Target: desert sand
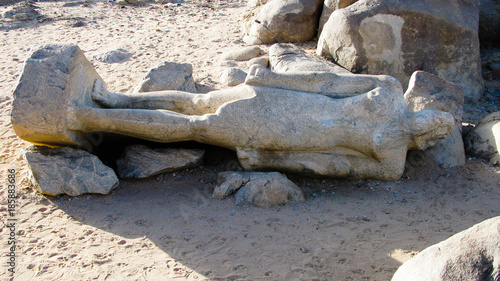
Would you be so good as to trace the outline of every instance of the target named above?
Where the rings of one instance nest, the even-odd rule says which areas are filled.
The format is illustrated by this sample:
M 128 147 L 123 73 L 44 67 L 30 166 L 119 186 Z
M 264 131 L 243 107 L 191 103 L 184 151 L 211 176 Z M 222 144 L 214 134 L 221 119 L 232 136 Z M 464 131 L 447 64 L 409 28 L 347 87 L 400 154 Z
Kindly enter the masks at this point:
M 468 159 L 465 166 L 448 169 L 442 168 L 418 152 L 409 154 L 404 176 L 395 182 L 314 179 L 288 175 L 305 192 L 306 202 L 267 209 L 236 206 L 232 197 L 221 201 L 211 197 L 219 171 L 237 169 L 234 153 L 215 149 L 201 167 L 140 180 L 121 180 L 118 188 L 108 195 L 61 196 L 53 197 L 40 195 L 30 181 L 22 155 L 23 149 L 32 145 L 16 137 L 10 123 L 12 94 L 31 46 L 43 43 L 73 43 L 79 45 L 112 92 L 130 92 L 148 70 L 161 61 L 192 63 L 199 93 L 219 88 L 218 74 L 223 68 L 219 59 L 224 52 L 245 46 L 242 40 L 242 15 L 245 10 L 246 1 L 201 0 L 184 2 L 179 5 L 148 4 L 143 6 L 125 6 L 103 1 L 45 1 L 36 3 L 44 20 L 21 21 L 1 19 L 0 24 L 0 128 L 2 144 L 0 148 L 1 182 L 0 195 L 1 239 L 0 276 L 2 280 L 11 278 L 8 262 L 9 218 L 15 218 L 16 259 L 14 280 L 389 280 L 399 266 L 420 251 L 486 219 L 500 215 L 500 168 L 491 166 L 480 160 Z M 105 63 L 92 58 L 101 52 L 120 48 L 133 53 L 129 60 L 119 63 Z M 9 216 L 7 182 L 9 169 L 15 169 L 17 201 L 14 216 Z M 473 123 L 497 108 L 479 103 L 467 109 L 467 121 Z M 314 52 L 315 42 L 299 45 L 309 51 Z

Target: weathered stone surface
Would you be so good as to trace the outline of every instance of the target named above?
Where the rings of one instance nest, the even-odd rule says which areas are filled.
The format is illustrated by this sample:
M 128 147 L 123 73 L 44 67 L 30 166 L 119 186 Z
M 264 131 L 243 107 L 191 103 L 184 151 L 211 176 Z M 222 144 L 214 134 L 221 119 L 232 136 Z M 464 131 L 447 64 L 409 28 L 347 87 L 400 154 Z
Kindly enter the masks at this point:
M 192 75 L 193 69 L 191 65 L 192 64 L 184 63 L 166 62 L 162 62 L 148 71 L 148 72 L 135 88 L 133 92 L 137 93 L 144 92 L 148 92 L 168 90 L 177 90 L 196 93 L 197 91 Z
M 490 114 L 480 121 L 477 127 L 476 127 L 465 136 L 465 149 L 467 154 L 471 156 L 487 160 L 493 164 L 500 164 L 500 112 L 496 112 Z
M 155 175 L 167 172 L 171 172 L 195 167 L 203 160 L 204 150 L 188 149 L 179 149 L 159 148 L 153 149 L 143 145 L 133 145 L 127 147 L 121 158 L 117 160 L 117 169 L 118 175 L 122 178 L 146 178 Z
M 96 80 L 94 89 L 91 94 L 92 99 L 107 108 L 94 108 L 90 106 L 73 105 L 67 108 L 68 116 L 64 129 L 77 132 L 106 132 L 166 143 L 184 141 L 195 141 L 223 147 L 236 151 L 241 165 L 246 169 L 266 169 L 327 176 L 389 180 L 398 180 L 404 171 L 407 149 L 424 149 L 450 134 L 455 120 L 449 113 L 425 110 L 414 113 L 409 112 L 404 100 L 401 84 L 394 78 L 387 76 L 340 74 L 328 72 L 298 72 L 276 73 L 258 65 L 253 65 L 250 69 L 244 84 L 233 88 L 198 94 L 179 91 L 170 91 L 136 94 L 117 94 L 107 91 L 102 82 Z M 64 99 L 50 101 L 59 105 L 64 104 Z
M 261 65 L 267 68 L 269 65 L 269 58 L 267 57 L 258 57 L 256 58 L 250 59 L 247 64 L 250 68 L 250 66 L 256 64 Z
M 30 56 L 26 61 L 19 81 L 14 92 L 14 98 L 11 119 L 14 130 L 19 137 L 36 144 L 55 145 L 65 145 L 78 146 L 90 151 L 93 143 L 88 140 L 93 140 L 85 133 L 72 131 L 67 129 L 68 115 L 67 111 L 70 105 L 82 105 L 96 107 L 101 107 L 93 102 L 90 96 L 95 80 L 102 80 L 79 48 L 75 45 L 62 45 L 48 44 L 36 46 L 32 48 Z
M 305 42 L 311 39 L 316 33 L 322 1 L 318 0 L 269 0 L 262 8 L 256 17 L 249 19 L 252 21 L 243 39 L 247 44 L 262 44 L 282 42 Z
M 321 33 L 324 25 L 328 20 L 331 14 L 336 10 L 348 7 L 350 5 L 358 1 L 359 0 L 325 0 L 323 6 L 322 14 L 321 14 L 319 23 L 318 32 L 318 38 Z
M 455 83 L 463 88 L 467 101 L 478 101 L 482 94 L 483 84 L 481 73 L 478 32 L 479 9 L 477 0 L 428 0 L 424 1 L 402 0 L 361 0 L 345 8 L 334 11 L 325 25 L 318 42 L 317 54 L 333 59 L 333 60 L 350 71 L 357 73 L 386 74 L 399 79 L 406 88 L 412 73 L 417 70 L 423 70 Z
M 235 200 L 237 205 L 252 205 L 260 207 L 270 207 L 278 205 L 285 205 L 294 202 L 303 202 L 305 199 L 302 191 L 292 182 L 285 176 L 277 172 L 266 173 L 258 172 L 224 172 L 219 174 L 217 187 L 215 188 L 213 196 L 216 198 L 222 199 L 235 192 Z
M 3 13 L 3 17 L 6 18 L 23 21 L 38 19 L 42 17 L 43 17 L 38 11 L 38 6 L 36 6 L 33 2 L 29 1 L 24 1 L 19 3 L 18 3 L 7 8 Z
M 256 46 L 252 46 L 241 49 L 235 50 L 234 50 L 223 55 L 222 58 L 224 60 L 245 61 L 246 61 L 259 56 L 264 53 L 262 49 L 260 47 Z
M 219 75 L 219 80 L 222 86 L 226 87 L 229 86 L 235 86 L 244 83 L 247 75 L 247 73 L 242 70 L 238 68 L 225 68 Z
M 406 262 L 397 270 L 391 281 L 403 281 L 432 280 L 441 281 L 468 280 L 472 281 L 491 280 L 500 280 L 500 217 L 494 217 L 457 234 L 442 242 L 432 246 L 424 250 L 410 260 Z
M 297 72 L 322 71 L 342 74 L 351 74 L 349 71 L 323 58 L 308 54 L 300 48 L 292 44 L 283 44 L 279 43 L 271 46 L 269 50 L 271 70 L 278 72 Z
M 112 169 L 104 165 L 97 157 L 85 151 L 73 149 L 67 147 L 55 149 L 51 149 L 46 147 L 35 147 L 25 152 L 24 156 L 28 164 L 34 179 L 38 185 L 41 193 L 54 196 L 64 194 L 71 196 L 76 196 L 87 193 L 93 193 L 106 194 L 119 185 L 118 179 Z
M 440 140 L 432 147 L 429 148 L 424 152 L 437 163 L 448 168 L 463 165 L 465 164 L 465 156 L 464 145 L 462 137 L 462 121 L 464 101 L 464 92 L 458 85 L 454 84 L 429 73 L 421 71 L 417 71 L 412 76 L 410 80 L 408 89 L 405 94 L 404 97 L 410 111 L 416 112 L 422 110 L 437 110 L 451 113 L 455 119 L 455 125 L 453 131 L 446 139 Z
M 482 52 L 481 63 L 482 61 L 482 73 L 483 77 L 487 80 L 500 80 L 500 50 L 498 49 L 483 49 Z
M 99 53 L 93 56 L 93 58 L 99 61 L 106 63 L 121 63 L 130 59 L 130 58 L 133 54 L 123 49 L 118 49 L 114 50 L 111 50 Z
M 498 43 L 500 40 L 500 1 L 496 0 L 480 0 L 480 6 L 479 29 L 479 36 L 482 47 L 486 46 L 491 47 L 498 47 Z

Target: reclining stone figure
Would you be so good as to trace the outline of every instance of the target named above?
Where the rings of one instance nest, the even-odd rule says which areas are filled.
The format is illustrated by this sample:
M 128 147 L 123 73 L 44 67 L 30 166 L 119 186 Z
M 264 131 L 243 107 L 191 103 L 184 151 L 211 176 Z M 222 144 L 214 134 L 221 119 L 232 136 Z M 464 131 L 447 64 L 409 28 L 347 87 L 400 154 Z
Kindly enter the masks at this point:
M 117 94 L 109 92 L 102 81 L 77 47 L 73 45 L 46 45 L 34 50 L 27 62 L 15 94 L 12 116 L 13 126 L 19 136 L 32 142 L 50 145 L 78 145 L 86 132 L 107 132 L 160 142 L 196 141 L 235 150 L 241 165 L 248 170 L 265 169 L 324 176 L 367 179 L 396 180 L 400 178 L 404 170 L 407 149 L 424 149 L 450 133 L 454 125 L 452 116 L 445 112 L 426 110 L 414 113 L 409 112 L 404 100 L 402 87 L 396 79 L 388 76 L 341 74 L 322 72 L 294 73 L 276 73 L 259 66 L 252 66 L 245 83 L 234 88 L 214 91 L 202 95 L 178 91 L 166 91 L 135 94 Z M 28 116 L 37 110 L 48 111 L 38 106 L 36 96 L 45 98 L 44 103 L 55 103 L 52 122 L 58 122 L 57 126 L 44 123 L 41 130 L 36 116 Z M 30 69 L 31 65 L 48 64 L 44 73 Z M 63 82 L 65 86 L 51 87 L 46 86 Z M 53 67 L 65 68 L 54 72 Z M 60 91 L 56 95 L 49 90 Z M 45 81 L 39 76 L 46 76 Z

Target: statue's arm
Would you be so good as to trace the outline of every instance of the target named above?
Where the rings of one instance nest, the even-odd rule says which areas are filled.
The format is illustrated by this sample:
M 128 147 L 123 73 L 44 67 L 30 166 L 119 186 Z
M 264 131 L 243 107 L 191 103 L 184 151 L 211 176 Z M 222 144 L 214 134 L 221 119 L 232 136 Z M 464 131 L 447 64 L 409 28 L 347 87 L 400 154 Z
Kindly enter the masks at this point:
M 376 88 L 383 88 L 398 93 L 403 93 L 402 87 L 399 81 L 393 77 L 382 75 L 344 74 L 340 74 L 328 72 L 299 72 L 279 73 L 273 72 L 262 66 L 254 65 L 250 69 L 245 82 L 246 84 L 291 90 L 296 91 L 315 93 L 325 95 L 336 97 L 345 97 L 354 96 L 368 92 Z
M 358 153 L 354 153 L 350 151 L 343 154 L 338 151 L 328 152 L 274 152 L 243 149 L 237 149 L 238 158 L 243 168 L 250 170 L 267 169 L 272 169 L 296 173 L 326 176 L 331 177 L 363 179 L 373 179 L 391 181 L 398 180 L 402 175 L 404 170 L 406 150 L 393 154 L 395 157 L 387 158 L 377 159 Z

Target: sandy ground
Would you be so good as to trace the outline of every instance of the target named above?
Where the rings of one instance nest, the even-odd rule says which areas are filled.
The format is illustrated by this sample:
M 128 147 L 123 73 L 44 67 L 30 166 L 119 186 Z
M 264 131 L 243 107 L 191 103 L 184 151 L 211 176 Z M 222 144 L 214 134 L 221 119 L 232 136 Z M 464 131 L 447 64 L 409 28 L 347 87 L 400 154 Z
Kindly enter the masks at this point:
M 118 188 L 107 196 L 87 195 L 74 198 L 41 196 L 31 186 L 26 175 L 26 165 L 22 159 L 22 150 L 30 145 L 16 137 L 10 125 L 10 108 L 15 85 L 30 47 L 40 43 L 74 43 L 79 45 L 113 92 L 126 92 L 132 89 L 149 68 L 162 61 L 186 62 L 193 64 L 195 80 L 201 93 L 218 87 L 217 76 L 221 68 L 218 59 L 223 52 L 242 46 L 240 21 L 245 2 L 213 1 L 207 2 L 186 2 L 171 8 L 155 4 L 142 7 L 122 6 L 104 2 L 39 2 L 40 13 L 51 19 L 43 22 L 0 22 L 0 71 L 1 181 L 0 198 L 1 236 L 0 278 L 9 279 L 7 251 L 8 230 L 7 177 L 8 169 L 16 169 L 18 202 L 16 209 L 16 251 L 15 280 L 389 280 L 400 264 L 419 251 L 488 218 L 500 215 L 500 169 L 470 158 L 463 167 L 444 170 L 427 158 L 410 157 L 403 179 L 393 182 L 311 179 L 290 175 L 291 179 L 303 189 L 307 198 L 305 203 L 268 209 L 236 207 L 232 198 L 221 201 L 211 198 L 218 171 L 234 168 L 234 155 L 230 153 L 206 162 L 203 167 L 141 180 L 123 180 Z M 107 64 L 93 59 L 93 55 L 115 48 L 122 48 L 135 54 L 124 63 Z M 471 111 L 476 119 L 487 114 L 480 105 Z M 84 26 L 72 27 L 76 19 L 85 22 Z M 312 49 L 315 42 L 302 46 Z

